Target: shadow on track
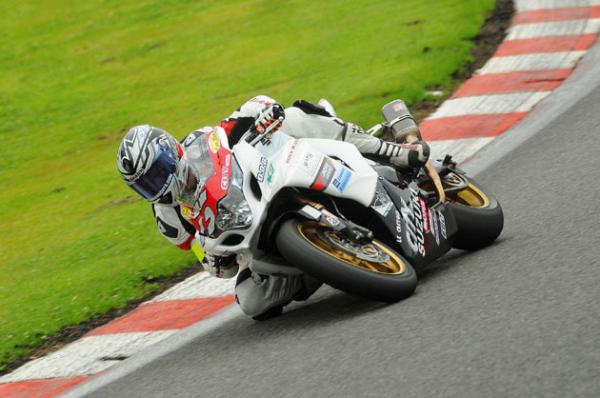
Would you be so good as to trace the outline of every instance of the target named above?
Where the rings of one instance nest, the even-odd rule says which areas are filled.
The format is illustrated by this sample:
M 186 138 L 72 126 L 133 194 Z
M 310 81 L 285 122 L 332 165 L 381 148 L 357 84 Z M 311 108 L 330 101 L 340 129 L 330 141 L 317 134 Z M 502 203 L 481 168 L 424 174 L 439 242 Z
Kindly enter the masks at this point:
M 334 323 L 358 317 L 367 313 L 372 313 L 387 309 L 395 305 L 400 305 L 411 298 L 395 303 L 387 303 L 371 300 L 343 292 L 324 285 L 307 302 L 294 302 L 286 307 L 283 314 L 265 321 L 255 321 L 248 319 L 248 332 L 256 331 L 257 332 L 264 331 L 280 326 L 284 329 L 289 326 L 308 328 L 316 324 L 320 327 L 325 323 Z M 470 258 L 482 255 L 487 248 L 476 251 L 453 250 L 430 265 L 417 270 L 419 284 L 423 285 L 459 268 Z M 511 239 L 500 237 L 490 248 L 499 247 Z M 415 296 L 419 294 L 417 289 Z
M 445 274 L 451 270 L 461 266 L 463 264 L 469 259 L 479 255 L 492 248 L 498 247 L 510 241 L 510 238 L 506 238 L 501 236 L 491 246 L 475 251 L 466 251 L 454 249 L 439 259 L 426 266 L 416 270 L 419 280 L 419 284 L 425 284 L 429 281 Z

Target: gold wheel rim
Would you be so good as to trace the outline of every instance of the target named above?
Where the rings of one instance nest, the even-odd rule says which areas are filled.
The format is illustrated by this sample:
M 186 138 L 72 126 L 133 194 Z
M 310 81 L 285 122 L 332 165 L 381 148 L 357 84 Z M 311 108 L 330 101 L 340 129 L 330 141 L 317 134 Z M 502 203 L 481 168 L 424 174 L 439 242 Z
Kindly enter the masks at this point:
M 446 200 L 447 202 L 461 205 L 473 208 L 487 208 L 490 204 L 490 199 L 486 194 L 473 184 L 460 175 L 453 173 L 454 177 L 468 183 L 467 187 L 455 194 L 451 195 L 447 195 Z M 428 192 L 434 192 L 433 185 L 430 183 L 426 183 L 420 188 Z M 448 181 L 442 180 L 442 184 L 444 188 L 452 188 L 452 185 Z
M 448 198 L 450 203 L 452 202 L 463 205 L 473 208 L 485 208 L 490 205 L 490 201 L 488 196 L 478 188 L 471 183 L 469 183 L 467 187 L 456 194 L 456 196 L 452 198 Z
M 375 251 L 380 251 L 389 257 L 385 262 L 373 262 L 359 258 L 347 251 L 341 250 L 335 247 L 330 243 L 323 239 L 320 232 L 326 229 L 313 222 L 305 222 L 297 225 L 297 229 L 301 236 L 319 250 L 344 262 L 350 265 L 373 272 L 391 275 L 403 274 L 406 270 L 406 264 L 396 253 L 379 242 L 374 240 L 370 244 L 361 246 L 366 254 L 374 254 Z M 335 234 L 332 230 L 327 232 Z

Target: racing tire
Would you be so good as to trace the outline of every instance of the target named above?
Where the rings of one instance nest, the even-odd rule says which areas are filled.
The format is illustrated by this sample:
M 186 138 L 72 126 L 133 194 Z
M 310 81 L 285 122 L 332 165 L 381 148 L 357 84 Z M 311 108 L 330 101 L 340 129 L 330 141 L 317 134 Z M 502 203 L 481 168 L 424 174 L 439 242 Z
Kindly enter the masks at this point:
M 458 230 L 455 236 L 453 247 L 458 249 L 471 251 L 480 249 L 493 243 L 498 237 L 503 230 L 504 222 L 504 218 L 502 209 L 498 201 L 492 193 L 482 187 L 470 178 L 463 175 L 461 177 L 467 180 L 469 184 L 467 188 L 459 193 L 449 204 L 452 210 L 457 224 Z
M 343 250 L 328 241 L 327 234 L 335 234 L 335 232 L 319 225 L 313 221 L 302 219 L 290 219 L 283 223 L 276 236 L 276 244 L 280 252 L 286 260 L 309 275 L 335 288 L 349 293 L 384 302 L 394 302 L 409 297 L 415 291 L 417 283 L 417 276 L 411 264 L 399 254 L 381 242 L 374 240 L 369 244 L 360 247 L 369 253 L 378 256 L 382 259 L 389 258 L 388 262 L 372 262 L 354 257 L 352 252 Z

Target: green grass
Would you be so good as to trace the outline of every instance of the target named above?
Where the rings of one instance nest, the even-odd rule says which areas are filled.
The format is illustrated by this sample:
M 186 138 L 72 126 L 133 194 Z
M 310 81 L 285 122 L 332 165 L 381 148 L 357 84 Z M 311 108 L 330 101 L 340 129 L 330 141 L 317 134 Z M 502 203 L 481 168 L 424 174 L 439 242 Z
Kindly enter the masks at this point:
M 158 125 L 180 138 L 194 128 L 216 123 L 252 96 L 265 93 L 288 105 L 296 98 L 315 100 L 326 96 L 336 107 L 340 116 L 366 126 L 379 122 L 379 110 L 386 101 L 403 97 L 410 105 L 423 99 L 428 86 L 450 87 L 452 73 L 469 61 L 470 39 L 476 35 L 494 0 L 284 1 L 195 1 L 153 0 L 21 1 L 6 0 L 0 3 L 0 135 L 2 142 L 0 153 L 0 231 L 0 366 L 29 351 L 24 345 L 35 345 L 64 326 L 77 323 L 153 291 L 157 285 L 143 281 L 149 277 L 174 273 L 192 262 L 192 255 L 174 248 L 161 238 L 152 220 L 150 208 L 122 183 L 115 167 L 116 150 L 126 128 L 143 122 Z

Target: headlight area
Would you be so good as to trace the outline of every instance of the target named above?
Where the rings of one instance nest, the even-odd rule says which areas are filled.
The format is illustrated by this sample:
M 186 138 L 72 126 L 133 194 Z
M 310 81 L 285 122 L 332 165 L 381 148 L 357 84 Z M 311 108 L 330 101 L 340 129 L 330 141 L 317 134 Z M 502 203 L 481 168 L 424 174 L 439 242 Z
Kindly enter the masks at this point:
M 245 199 L 243 193 L 240 188 L 233 184 L 231 184 L 226 197 L 221 200 L 218 206 L 219 208 L 218 215 L 215 220 L 217 228 L 222 231 L 247 228 L 252 224 L 253 218 L 252 212 L 248 203 Z

